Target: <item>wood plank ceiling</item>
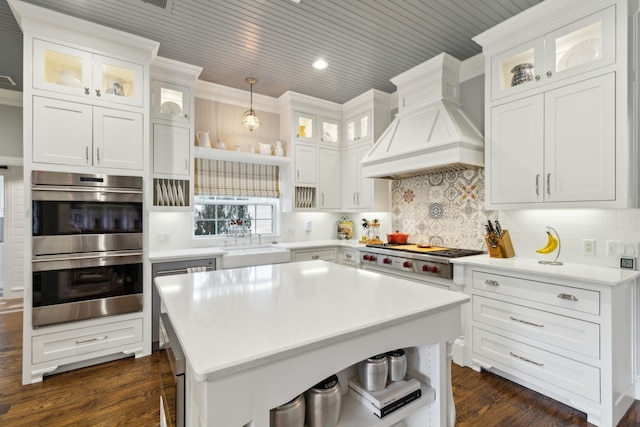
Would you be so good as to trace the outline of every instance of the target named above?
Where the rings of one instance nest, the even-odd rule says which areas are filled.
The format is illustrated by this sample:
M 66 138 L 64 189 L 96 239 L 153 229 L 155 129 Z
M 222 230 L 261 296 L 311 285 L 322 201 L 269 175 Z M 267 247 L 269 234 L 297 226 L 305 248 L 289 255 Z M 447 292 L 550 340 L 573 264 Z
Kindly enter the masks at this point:
M 83 0 L 26 0 L 31 3 L 158 41 L 160 45 L 159 55 L 203 67 L 201 79 L 226 86 L 249 90 L 243 78 L 251 76 L 259 80 L 253 92 L 277 98 L 288 90 L 340 103 L 344 102 L 372 88 L 393 93 L 396 89 L 389 79 L 444 51 L 462 60 L 480 53 L 481 49 L 471 38 L 498 23 L 538 3 L 543 0 L 301 0 L 299 4 L 289 0 Z M 0 75 L 9 75 L 21 85 L 22 35 L 5 0 L 0 1 Z M 320 56 L 328 61 L 329 67 L 321 72 L 310 66 Z

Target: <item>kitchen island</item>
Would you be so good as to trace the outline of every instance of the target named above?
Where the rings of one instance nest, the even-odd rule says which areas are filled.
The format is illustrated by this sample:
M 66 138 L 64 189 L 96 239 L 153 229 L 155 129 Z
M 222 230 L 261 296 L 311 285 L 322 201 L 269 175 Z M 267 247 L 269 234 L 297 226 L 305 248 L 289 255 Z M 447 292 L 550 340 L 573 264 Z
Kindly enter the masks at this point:
M 461 305 L 470 299 L 465 295 L 323 261 L 309 261 L 296 263 L 251 267 L 157 278 L 155 283 L 187 359 L 186 388 L 186 426 L 269 427 L 269 410 L 287 402 L 328 376 L 338 372 L 343 395 L 343 406 L 338 426 L 388 426 L 407 417 L 405 424 L 413 427 L 452 425 L 454 413 L 450 380 L 450 343 L 459 335 L 461 327 Z M 348 392 L 347 379 L 355 374 L 354 365 L 373 355 L 398 348 L 407 349 L 410 374 L 423 382 L 423 387 L 435 389 L 435 399 L 425 397 L 382 419 L 365 410 Z

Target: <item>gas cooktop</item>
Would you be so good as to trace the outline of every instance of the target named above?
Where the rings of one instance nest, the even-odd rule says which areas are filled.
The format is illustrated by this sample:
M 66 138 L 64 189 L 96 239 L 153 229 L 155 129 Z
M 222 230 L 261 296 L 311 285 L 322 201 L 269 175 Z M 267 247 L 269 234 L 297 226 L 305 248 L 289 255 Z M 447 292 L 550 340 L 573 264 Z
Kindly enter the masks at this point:
M 443 247 L 425 246 L 414 244 L 366 244 L 367 247 L 392 250 L 406 252 L 425 254 L 447 258 L 454 258 L 482 254 L 484 251 L 469 249 L 447 248 Z

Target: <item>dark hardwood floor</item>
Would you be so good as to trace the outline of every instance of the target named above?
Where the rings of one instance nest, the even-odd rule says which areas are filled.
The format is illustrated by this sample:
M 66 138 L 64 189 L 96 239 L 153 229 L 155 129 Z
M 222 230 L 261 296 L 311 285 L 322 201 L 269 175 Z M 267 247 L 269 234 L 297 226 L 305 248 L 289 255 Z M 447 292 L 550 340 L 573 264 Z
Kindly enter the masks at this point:
M 159 425 L 160 373 L 166 373 L 170 368 L 155 352 L 152 356 L 136 359 L 130 358 L 46 377 L 42 383 L 23 386 L 21 382 L 22 347 L 22 312 L 0 313 L 0 427 L 21 426 L 112 426 L 143 427 Z M 452 373 L 457 414 L 457 427 L 590 426 L 582 413 L 490 373 L 481 373 L 454 365 Z M 640 402 L 636 401 L 619 426 L 640 426 Z

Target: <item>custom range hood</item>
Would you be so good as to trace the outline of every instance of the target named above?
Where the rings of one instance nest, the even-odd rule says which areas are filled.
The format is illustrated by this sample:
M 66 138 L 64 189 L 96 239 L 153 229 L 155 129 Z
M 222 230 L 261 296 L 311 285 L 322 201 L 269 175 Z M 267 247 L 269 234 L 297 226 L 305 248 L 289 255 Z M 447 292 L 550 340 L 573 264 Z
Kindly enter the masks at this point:
M 398 88 L 398 98 L 399 110 L 396 117 L 361 161 L 363 177 L 395 179 L 427 174 L 482 167 L 484 166 L 484 144 L 482 135 L 462 111 L 459 102 L 459 75 L 461 62 L 450 55 L 443 53 L 391 79 Z

